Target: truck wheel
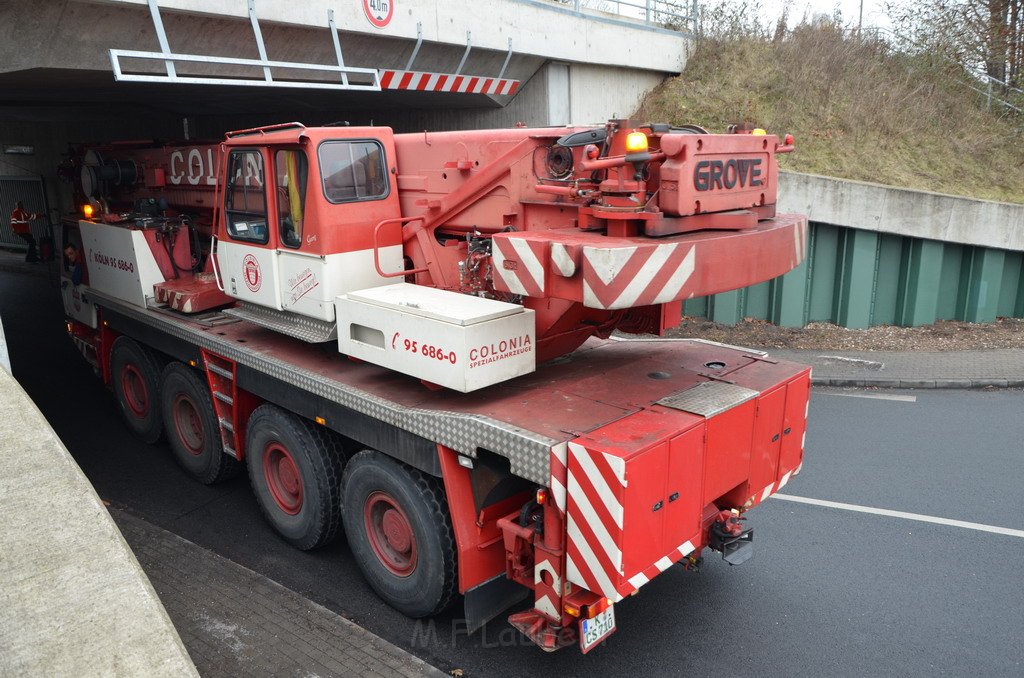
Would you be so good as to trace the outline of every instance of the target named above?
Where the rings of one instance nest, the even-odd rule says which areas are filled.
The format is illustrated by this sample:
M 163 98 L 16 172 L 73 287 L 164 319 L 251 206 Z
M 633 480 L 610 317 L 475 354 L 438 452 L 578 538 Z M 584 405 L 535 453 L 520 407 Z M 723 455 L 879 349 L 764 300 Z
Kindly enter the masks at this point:
M 207 385 L 199 374 L 182 363 L 172 362 L 163 371 L 161 385 L 162 416 L 167 437 L 176 461 L 189 475 L 204 484 L 211 484 L 235 476 L 240 469 L 239 463 L 233 458 L 224 453 L 219 424 L 212 403 L 212 398 Z
M 341 479 L 345 456 L 337 438 L 329 431 L 270 404 L 265 404 L 256 409 L 249 420 L 247 443 L 247 463 L 251 485 L 264 515 L 273 528 L 286 540 L 298 549 L 308 550 L 324 545 L 335 538 L 340 527 Z
M 155 443 L 162 436 L 162 418 L 158 400 L 159 396 L 161 365 L 155 354 L 128 337 L 122 336 L 115 340 L 111 350 L 111 383 L 123 419 L 133 434 L 144 442 Z
M 441 483 L 436 479 L 395 461 L 376 451 L 365 450 L 353 457 L 346 468 L 343 481 L 344 495 L 343 520 L 348 541 L 361 570 L 371 586 L 388 604 L 410 617 L 417 618 L 431 616 L 444 610 L 454 597 L 456 580 L 456 550 L 447 502 Z

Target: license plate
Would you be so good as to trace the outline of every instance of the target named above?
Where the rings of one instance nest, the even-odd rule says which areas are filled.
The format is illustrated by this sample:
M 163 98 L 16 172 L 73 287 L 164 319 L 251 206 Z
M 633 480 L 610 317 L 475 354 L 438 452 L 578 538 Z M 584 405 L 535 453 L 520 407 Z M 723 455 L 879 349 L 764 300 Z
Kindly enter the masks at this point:
M 602 641 L 613 632 L 616 630 L 615 625 L 614 608 L 610 606 L 606 609 L 591 619 L 583 619 L 580 623 L 580 642 L 581 650 L 584 654 Z

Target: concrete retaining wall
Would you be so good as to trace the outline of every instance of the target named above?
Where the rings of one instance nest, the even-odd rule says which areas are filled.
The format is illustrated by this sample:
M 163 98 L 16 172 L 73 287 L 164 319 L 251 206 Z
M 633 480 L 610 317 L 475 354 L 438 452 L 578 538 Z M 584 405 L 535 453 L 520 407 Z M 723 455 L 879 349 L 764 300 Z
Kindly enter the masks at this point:
M 924 191 L 794 172 L 782 171 L 780 175 L 779 211 L 806 213 L 812 221 L 876 232 L 976 246 L 1018 251 L 1024 250 L 1024 205 L 979 200 Z
M 999 203 L 784 171 L 780 178 L 780 211 L 808 213 L 812 222 L 807 260 L 791 273 L 756 286 L 686 302 L 684 312 L 729 324 L 746 317 L 766 319 L 785 326 L 802 326 L 808 322 L 827 321 L 854 328 L 888 324 L 914 326 L 946 319 L 988 323 L 999 317 L 1024 317 L 1024 205 Z

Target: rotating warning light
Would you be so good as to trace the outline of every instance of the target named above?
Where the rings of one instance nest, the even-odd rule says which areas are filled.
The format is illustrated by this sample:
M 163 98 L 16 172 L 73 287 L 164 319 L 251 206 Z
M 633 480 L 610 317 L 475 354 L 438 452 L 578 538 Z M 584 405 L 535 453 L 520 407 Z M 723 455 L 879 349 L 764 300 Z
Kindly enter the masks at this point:
M 642 152 L 648 150 L 648 140 L 646 135 L 642 132 L 630 132 L 626 138 L 626 150 L 629 152 Z
M 87 219 L 91 219 L 93 217 L 95 209 L 94 209 L 93 205 L 87 203 L 82 206 L 82 213 Z

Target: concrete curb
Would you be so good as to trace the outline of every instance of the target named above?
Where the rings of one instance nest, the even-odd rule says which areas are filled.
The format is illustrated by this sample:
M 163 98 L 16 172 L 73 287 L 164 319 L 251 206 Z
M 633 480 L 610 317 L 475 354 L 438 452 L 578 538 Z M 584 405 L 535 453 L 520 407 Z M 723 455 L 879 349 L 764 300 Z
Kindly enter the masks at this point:
M 864 387 L 918 389 L 964 389 L 994 387 L 999 388 L 1024 388 L 1024 379 L 915 379 L 881 378 L 825 377 L 812 377 L 812 385 L 821 386 L 846 387 Z

